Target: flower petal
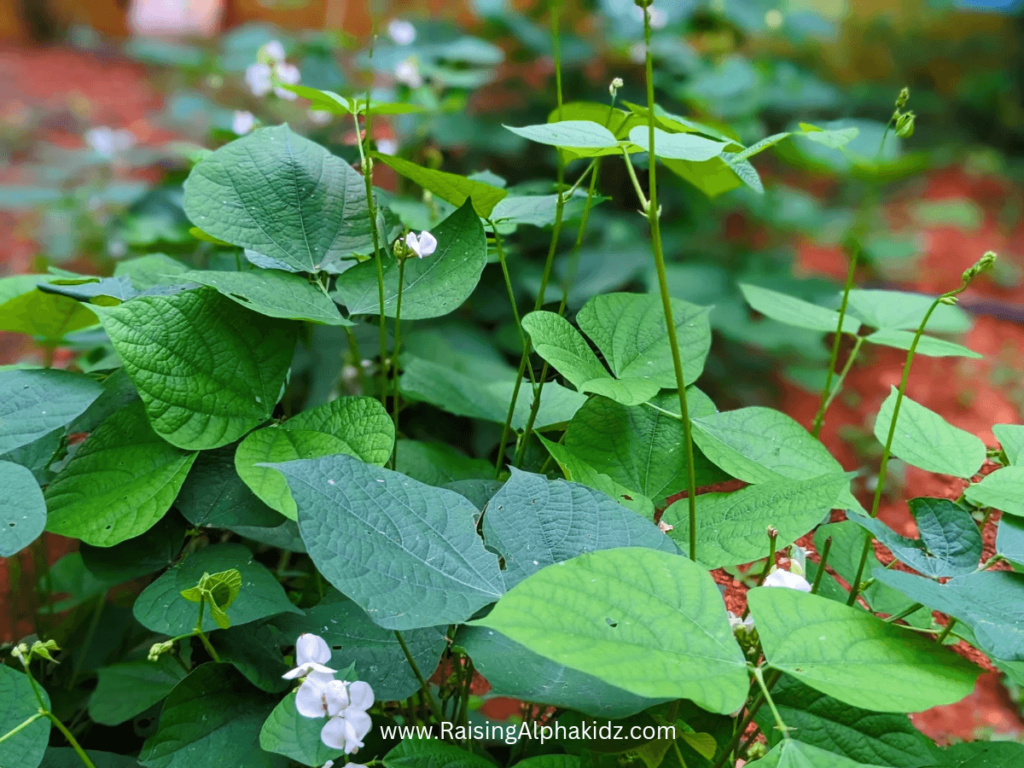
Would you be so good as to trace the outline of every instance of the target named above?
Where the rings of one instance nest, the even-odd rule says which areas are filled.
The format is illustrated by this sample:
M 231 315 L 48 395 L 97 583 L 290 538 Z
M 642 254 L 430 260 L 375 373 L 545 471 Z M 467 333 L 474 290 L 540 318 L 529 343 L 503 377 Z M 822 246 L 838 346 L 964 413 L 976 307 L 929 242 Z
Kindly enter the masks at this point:
M 414 253 L 419 257 L 421 257 L 421 253 L 419 241 L 414 233 L 410 232 L 406 236 L 405 243 L 408 249 Z
M 811 592 L 811 586 L 807 580 L 801 576 L 782 569 L 777 569 L 768 575 L 763 582 L 763 586 L 768 587 L 780 587 L 799 590 L 805 592 Z
M 422 231 L 419 237 L 419 243 L 420 249 L 419 254 L 421 258 L 429 256 L 435 252 L 437 245 L 437 240 L 430 232 Z
M 352 730 L 349 738 L 361 741 L 369 732 L 372 727 L 372 721 L 369 715 L 365 711 L 350 707 L 343 716 L 347 723 L 351 724 Z
M 345 750 L 346 746 L 346 733 L 347 727 L 344 719 L 340 717 L 332 717 L 321 730 L 321 741 L 328 747 L 339 750 Z
M 349 706 L 350 700 L 348 688 L 343 681 L 333 680 L 325 687 L 325 696 L 327 704 L 327 712 L 332 717 L 338 715 Z
M 349 686 L 348 693 L 352 708 L 353 707 L 364 712 L 368 710 L 373 706 L 375 699 L 373 691 L 371 687 L 368 683 L 361 681 L 356 681 Z
M 296 641 L 296 662 L 298 667 L 310 663 L 325 664 L 331 660 L 331 650 L 324 639 L 312 633 L 302 633 Z
M 302 684 L 296 692 L 295 705 L 300 715 L 309 718 L 324 718 L 328 713 L 323 686 L 307 681 Z

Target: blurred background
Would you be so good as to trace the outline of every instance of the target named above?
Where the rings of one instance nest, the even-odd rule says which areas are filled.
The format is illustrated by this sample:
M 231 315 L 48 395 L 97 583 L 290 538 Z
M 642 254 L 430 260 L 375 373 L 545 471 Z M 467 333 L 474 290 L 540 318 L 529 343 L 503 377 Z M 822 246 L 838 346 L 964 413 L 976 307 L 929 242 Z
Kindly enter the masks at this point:
M 830 350 L 825 337 L 758 317 L 745 305 L 736 283 L 748 282 L 820 302 L 834 301 L 856 248 L 859 286 L 941 293 L 958 284 L 960 272 L 989 249 L 1000 253 L 999 266 L 965 294 L 956 341 L 984 357 L 917 357 L 907 394 L 993 446 L 992 423 L 1021 423 L 1024 411 L 1024 0 L 655 0 L 653 45 L 659 103 L 668 111 L 702 121 L 749 144 L 801 121 L 861 131 L 845 154 L 805 141 L 784 143 L 754 158 L 758 177 L 744 180 L 729 172 L 694 179 L 682 168 L 662 170 L 659 185 L 672 293 L 713 309 L 714 347 L 701 386 L 721 409 L 757 404 L 780 407 L 806 426 L 813 420 Z M 556 103 L 549 6 L 547 0 L 0 0 L 0 276 L 61 270 L 107 275 L 125 258 L 159 252 L 208 267 L 227 257 L 216 244 L 195 240 L 181 206 L 181 183 L 200 154 L 261 126 L 285 122 L 354 163 L 354 128 L 260 82 L 267 50 L 281 51 L 279 76 L 348 95 L 372 88 L 387 100 L 413 100 L 428 111 L 373 121 L 372 138 L 378 150 L 522 191 L 550 195 L 556 170 L 554 150 L 527 143 L 501 126 L 544 122 Z M 611 78 L 623 78 L 617 102 L 644 102 L 642 16 L 631 0 L 564 0 L 561 42 L 565 99 L 607 103 Z M 592 213 L 568 307 L 572 313 L 596 292 L 649 290 L 655 283 L 645 224 L 621 162 L 601 169 L 602 204 Z M 862 489 L 870 489 L 880 452 L 871 430 L 879 405 L 900 376 L 904 351 L 872 346 L 859 357 L 827 419 L 821 438 L 848 469 L 863 468 Z M 507 367 L 519 353 L 499 270 L 491 265 L 458 326 L 442 321 L 414 325 L 404 346 L 422 356 Z M 47 295 L 56 330 L 0 327 L 0 365 L 43 362 L 101 372 L 118 364 L 101 333 L 75 329 L 72 310 L 53 295 Z M 914 716 L 916 724 L 938 740 L 1023 737 L 1020 688 L 993 670 L 965 702 Z M 534 303 L 550 234 L 540 221 L 507 234 L 514 283 L 524 312 Z M 345 344 L 322 328 L 294 368 L 312 401 L 324 398 L 345 364 Z M 920 495 L 957 495 L 959 490 L 912 468 L 892 470 L 881 518 L 907 535 L 914 529 L 903 499 Z M 427 200 L 379 164 L 375 181 L 405 225 L 422 230 L 447 214 L 446 204 Z M 420 439 L 443 437 L 473 455 L 486 455 L 498 439 L 495 430 L 422 407 Z M 30 614 L 32 591 L 17 588 L 32 563 L 0 562 L 1 641 L 13 633 L 8 617 Z M 902 87 L 908 87 L 916 124 L 912 136 L 882 138 Z M 81 574 L 54 569 L 56 587 L 78 605 L 91 597 Z M 565 277 L 580 206 L 571 206 L 555 269 Z M 579 160 L 566 171 L 570 183 L 585 167 Z M 554 284 L 545 300 L 558 302 L 562 289 Z M 50 537 L 54 558 L 64 541 Z

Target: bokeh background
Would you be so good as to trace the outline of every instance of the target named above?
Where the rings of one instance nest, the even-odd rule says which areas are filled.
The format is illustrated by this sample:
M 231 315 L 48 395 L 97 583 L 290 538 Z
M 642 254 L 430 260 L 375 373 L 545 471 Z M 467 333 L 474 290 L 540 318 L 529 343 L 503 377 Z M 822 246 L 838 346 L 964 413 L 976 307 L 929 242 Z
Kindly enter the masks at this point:
M 722 127 L 749 143 L 801 121 L 861 129 L 851 149 L 863 162 L 803 141 L 755 157 L 764 193 L 733 182 L 699 188 L 667 172 L 660 174 L 666 248 L 674 296 L 714 307 L 715 346 L 701 385 L 721 408 L 774 404 L 807 426 L 813 419 L 829 351 L 821 334 L 798 332 L 750 313 L 735 285 L 742 280 L 818 301 L 836 295 L 854 247 L 860 251 L 859 285 L 936 292 L 956 286 L 959 274 L 988 249 L 1000 253 L 998 269 L 974 285 L 961 303 L 973 316 L 957 340 L 985 358 L 917 358 L 907 394 L 993 446 L 992 424 L 1024 419 L 1024 3 L 1011 0 L 656 0 L 655 52 L 659 101 L 667 110 Z M 262 45 L 278 39 L 306 85 L 349 93 L 372 87 L 428 106 L 428 114 L 375 121 L 372 136 L 379 149 L 458 172 L 487 172 L 491 181 L 547 192 L 556 172 L 553 150 L 529 145 L 500 126 L 543 122 L 556 102 L 548 3 L 540 0 L 377 2 L 360 0 L 0 0 L 0 276 L 58 269 L 109 275 L 120 259 L 156 251 L 205 264 L 218 255 L 193 237 L 181 208 L 181 183 L 200 147 L 214 148 L 260 124 L 288 123 L 351 161 L 356 159 L 353 127 L 308 110 L 304 102 L 253 94 L 245 78 Z M 642 23 L 632 0 L 565 0 L 562 30 L 565 99 L 604 101 L 611 78 L 624 78 L 619 100 L 642 102 Z M 644 226 L 625 172 L 609 163 L 602 175 L 603 204 L 593 213 L 569 310 L 599 291 L 650 289 L 654 279 Z M 900 375 L 904 353 L 875 346 L 859 359 L 830 413 L 821 438 L 848 469 L 862 469 L 861 491 L 870 491 L 880 452 L 870 430 L 880 404 Z M 918 727 L 939 740 L 1024 737 L 1020 688 L 995 670 L 983 676 L 974 695 L 959 704 L 914 716 Z M 517 347 L 499 274 L 492 266 L 465 314 L 480 330 L 426 327 L 420 349 L 445 334 L 461 352 L 508 362 Z M 0 332 L 0 365 L 35 361 L 96 371 L 110 364 L 110 349 L 88 332 L 49 349 L 24 335 Z M 31 556 L 0 563 L 0 642 L 30 631 L 34 597 Z M 896 468 L 881 513 L 885 521 L 908 536 L 914 529 L 904 499 L 922 495 L 957 497 L 960 487 L 911 468 Z M 514 282 L 524 309 L 534 301 L 549 232 L 524 227 L 509 238 Z M 421 428 L 482 456 L 497 436 L 425 412 Z M 897 93 L 907 85 L 917 122 L 913 136 L 879 145 Z M 72 608 L 94 597 L 86 572 L 54 567 L 54 587 Z M 410 222 L 430 209 L 385 168 L 378 168 L 376 184 L 394 193 Z M 306 364 L 311 391 L 336 377 L 345 360 L 341 348 Z M 556 267 L 564 275 L 575 226 L 569 225 Z M 70 541 L 49 537 L 50 559 L 66 554 Z

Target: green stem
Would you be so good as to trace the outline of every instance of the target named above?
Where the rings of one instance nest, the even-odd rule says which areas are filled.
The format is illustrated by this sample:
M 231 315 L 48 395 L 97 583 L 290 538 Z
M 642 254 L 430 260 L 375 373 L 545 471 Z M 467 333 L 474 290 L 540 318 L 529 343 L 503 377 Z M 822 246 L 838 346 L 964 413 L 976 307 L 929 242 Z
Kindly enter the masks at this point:
M 443 720 L 443 716 L 431 692 L 427 681 L 420 671 L 401 633 L 396 629 L 394 633 L 411 669 L 421 686 L 422 691 L 431 710 L 438 723 Z
M 854 244 L 852 250 L 840 308 L 836 331 L 834 336 L 825 384 L 822 390 L 819 409 L 815 417 L 812 431 L 813 437 L 818 437 L 822 427 L 825 414 L 834 394 L 832 390 L 832 382 L 842 336 L 842 331 L 847 311 L 849 296 L 854 282 L 857 263 L 860 249 L 859 244 Z M 846 367 L 841 375 L 837 390 L 846 374 L 853 359 L 852 353 Z M 859 350 L 860 339 L 858 336 L 857 349 Z
M 221 660 L 202 629 L 202 624 L 205 605 L 205 597 L 200 600 L 197 625 L 193 633 L 194 636 L 198 636 L 210 656 L 214 661 L 219 663 Z
M 36 721 L 47 716 L 47 713 L 41 711 L 28 718 L 28 719 L 7 733 L 0 737 L 0 743 L 2 743 L 10 738 L 14 737 L 18 733 L 29 726 Z
M 816 576 L 811 589 L 811 594 L 817 594 L 824 576 L 827 563 L 833 542 L 833 538 L 829 536 L 826 541 L 818 563 Z
M 937 642 L 941 645 L 949 635 L 957 622 L 957 618 L 950 617 L 945 627 L 937 639 Z
M 683 424 L 687 463 L 687 477 L 689 528 L 689 556 L 691 560 L 697 560 L 696 523 L 696 484 L 692 435 L 682 363 L 680 355 L 667 280 L 660 230 L 660 214 L 658 206 L 656 172 L 657 162 L 655 150 L 655 108 L 652 59 L 650 43 L 651 37 L 650 8 L 644 11 L 644 24 L 646 51 L 646 75 L 648 118 L 649 162 L 649 200 L 646 211 L 650 227 L 657 274 L 680 403 L 680 416 Z
M 358 341 L 355 334 L 350 326 L 346 326 L 345 329 L 348 341 L 350 355 L 357 372 L 360 393 L 365 395 L 366 389 L 365 372 L 363 366 Z
M 61 732 L 67 740 L 83 763 L 88 768 L 97 768 L 85 752 L 72 734 L 53 713 L 47 711 L 46 714 L 52 722 Z
M 769 688 L 765 683 L 760 666 L 753 669 L 753 674 L 771 711 L 776 722 L 776 726 L 783 734 L 785 738 L 789 738 L 788 733 L 788 728 L 783 721 L 779 712 L 770 694 Z
M 932 314 L 944 297 L 939 297 L 932 302 L 918 327 L 907 354 L 905 363 L 881 460 L 878 480 L 874 495 L 870 514 L 872 518 L 876 518 L 887 475 L 887 469 L 899 414 L 906 388 L 912 363 L 919 341 Z M 851 584 L 851 591 L 847 604 L 851 606 L 855 604 L 860 591 L 860 584 L 867 561 L 872 548 L 873 536 L 865 530 L 865 539 L 855 579 Z
M 643 211 L 646 212 L 650 204 L 644 193 L 634 169 L 627 149 L 624 146 L 622 150 L 629 176 L 634 186 L 634 188 L 641 202 Z
M 396 443 L 399 435 L 400 403 L 398 374 L 399 368 L 400 338 L 400 329 L 404 274 L 406 257 L 399 260 L 395 323 L 395 335 L 393 353 L 394 362 L 393 369 L 393 418 Z M 395 470 L 397 459 L 397 450 L 392 453 L 391 460 L 391 468 Z
M 748 708 L 747 713 L 737 727 L 733 737 L 714 764 L 713 768 L 722 768 L 729 756 L 736 748 L 742 739 L 747 728 L 753 720 L 766 699 L 761 692 Z M 782 676 L 782 672 L 774 671 L 767 681 L 767 688 L 770 690 Z
M 918 610 L 923 607 L 921 603 L 912 603 L 910 606 L 894 615 L 892 615 L 883 620 L 884 622 L 889 623 L 895 622 Z

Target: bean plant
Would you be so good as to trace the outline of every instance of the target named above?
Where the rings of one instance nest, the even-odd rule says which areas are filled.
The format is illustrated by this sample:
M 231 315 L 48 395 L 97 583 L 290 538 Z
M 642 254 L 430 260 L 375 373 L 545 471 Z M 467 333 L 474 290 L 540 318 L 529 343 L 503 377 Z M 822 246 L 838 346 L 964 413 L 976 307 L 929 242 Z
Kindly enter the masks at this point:
M 183 190 L 194 239 L 218 257 L 200 265 L 157 253 L 121 260 L 108 278 L 56 270 L 0 280 L 3 327 L 33 336 L 52 354 L 70 332 L 89 330 L 110 346 L 102 362 L 0 369 L 0 556 L 36 550 L 40 593 L 71 592 L 70 600 L 42 602 L 34 634 L 8 648 L 0 672 L 0 765 L 177 768 L 321 766 L 578 768 L 583 766 L 844 768 L 1018 765 L 1024 750 L 1012 743 L 937 746 L 913 726 L 907 714 L 963 700 L 981 672 L 974 649 L 1010 675 L 1021 675 L 1024 533 L 1024 425 L 994 425 L 999 447 L 987 446 L 905 395 L 915 355 L 955 356 L 969 351 L 936 335 L 963 327 L 957 298 L 996 258 L 986 253 L 939 297 L 856 288 L 856 249 L 842 294 L 818 304 L 749 283 L 739 286 L 751 310 L 802 331 L 831 334 L 830 360 L 811 431 L 771 407 L 720 410 L 698 386 L 712 342 L 709 309 L 675 297 L 667 275 L 660 187 L 675 176 L 702 187 L 763 186 L 751 158 L 778 146 L 803 141 L 869 165 L 848 148 L 856 128 L 823 129 L 809 123 L 746 146 L 731 132 L 658 106 L 651 49 L 652 1 L 637 0 L 645 33 L 643 103 L 620 100 L 621 79 L 590 101 L 562 101 L 559 3 L 550 5 L 557 87 L 549 121 L 506 128 L 557 159 L 557 178 L 544 195 L 508 191 L 493 174 L 460 175 L 382 151 L 373 123 L 427 109 L 353 88 L 344 94 L 301 85 L 279 45 L 265 48 L 249 79 L 263 92 L 303 101 L 353 130 L 360 160 L 352 165 L 284 124 L 264 126 L 195 158 Z M 831 406 L 865 343 L 907 350 L 902 379 L 882 404 L 873 431 L 884 450 L 869 506 L 852 494 L 852 477 L 817 438 Z M 570 306 L 588 221 L 608 172 L 625 172 L 633 204 L 646 222 L 657 291 L 604 293 Z M 472 352 L 415 341 L 416 325 L 497 302 L 515 321 L 504 345 L 512 359 L 471 366 Z M 891 459 L 965 482 L 960 497 L 910 499 L 920 538 L 902 537 L 877 518 Z M 521 227 L 552 229 L 534 306 L 522 313 L 512 278 Z M 297 374 L 329 336 L 346 344 L 336 379 L 325 383 Z M 427 409 L 446 414 L 452 430 L 480 424 L 473 457 L 429 434 Z M 385 166 L 423 196 L 413 214 L 373 183 Z M 712 573 L 724 568 L 746 582 L 746 612 L 729 613 Z M 79 550 L 47 570 L 43 531 L 80 541 Z M 915 120 L 903 91 L 883 136 L 911 137 Z M 512 720 L 486 719 L 481 696 L 521 701 Z M 993 553 L 981 536 L 993 513 L 1002 513 Z M 498 291 L 480 289 L 485 270 L 498 275 Z M 796 545 L 812 533 L 813 551 Z

